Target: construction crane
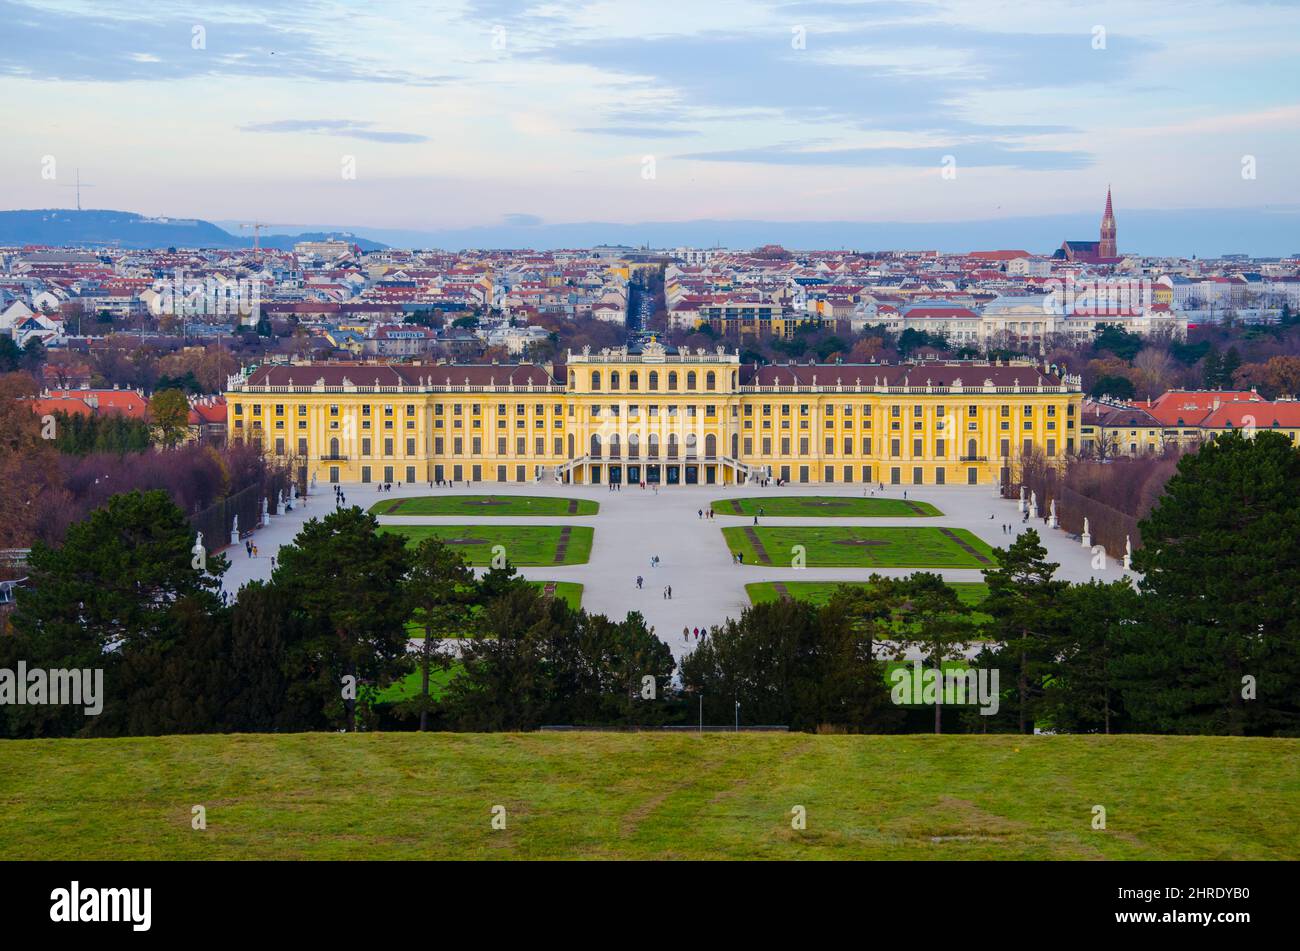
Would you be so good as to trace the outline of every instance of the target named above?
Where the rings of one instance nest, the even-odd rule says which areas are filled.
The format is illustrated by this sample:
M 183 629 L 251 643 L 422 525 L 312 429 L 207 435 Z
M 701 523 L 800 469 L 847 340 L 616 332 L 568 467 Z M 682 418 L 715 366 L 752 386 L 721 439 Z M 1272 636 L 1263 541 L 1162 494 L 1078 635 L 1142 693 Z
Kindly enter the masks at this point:
M 78 167 L 76 171 L 76 180 L 75 184 L 65 184 L 61 183 L 59 187 L 72 187 L 76 189 L 76 210 L 81 211 L 82 208 L 80 196 L 80 192 L 83 187 L 89 188 L 96 187 L 92 184 L 80 182 L 80 171 Z
M 241 223 L 238 227 L 242 230 L 252 229 L 254 242 L 253 248 L 255 256 L 260 252 L 260 234 L 262 229 L 271 227 L 284 226 L 264 222 L 256 221 L 248 223 Z

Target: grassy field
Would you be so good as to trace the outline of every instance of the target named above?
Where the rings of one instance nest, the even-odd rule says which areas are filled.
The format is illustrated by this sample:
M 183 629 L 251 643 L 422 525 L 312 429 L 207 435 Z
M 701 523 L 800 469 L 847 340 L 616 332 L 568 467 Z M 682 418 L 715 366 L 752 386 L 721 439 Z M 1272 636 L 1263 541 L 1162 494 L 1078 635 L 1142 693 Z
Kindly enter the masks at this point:
M 471 517 L 596 515 L 599 507 L 597 502 L 584 499 L 503 495 L 441 495 L 408 498 L 384 499 L 374 504 L 369 511 L 376 515 L 422 516 L 458 516 Z
M 787 594 L 797 600 L 806 600 L 818 605 L 825 605 L 841 582 L 757 582 L 744 585 L 753 604 L 775 601 L 780 595 L 775 585 L 782 584 Z M 987 595 L 987 585 L 982 582 L 950 582 L 948 586 L 955 590 L 961 603 L 976 607 Z
M 837 497 L 814 496 L 794 497 L 778 497 L 728 499 L 711 503 L 715 513 L 723 515 L 763 515 L 777 517 L 887 517 L 938 516 L 944 514 L 929 503 L 890 498 L 841 496 Z
M 416 696 L 420 693 L 422 682 L 422 673 L 417 669 L 400 680 L 379 691 L 375 698 L 379 702 L 395 702 Z M 430 696 L 436 699 L 440 698 L 446 685 L 464 668 L 458 663 L 445 670 L 438 668 L 430 669 Z
M 589 558 L 594 529 L 586 526 L 564 527 L 559 526 L 493 525 L 381 525 L 379 531 L 405 535 L 412 548 L 426 537 L 435 536 L 459 551 L 471 566 L 482 567 L 490 564 L 495 546 L 503 546 L 507 560 L 517 566 L 584 564 Z M 563 538 L 568 538 L 562 557 L 557 557 Z
M 1300 859 L 1300 741 L 1249 738 L 1050 736 L 820 736 L 801 734 L 406 734 L 212 736 L 0 742 L 0 819 L 7 859 L 471 859 L 617 858 L 632 859 Z M 207 831 L 191 830 L 191 807 L 206 806 Z M 1107 829 L 1092 829 L 1093 805 L 1106 807 Z M 791 809 L 806 808 L 806 830 L 791 829 Z M 505 807 L 506 829 L 491 829 L 491 809 Z
M 554 586 L 550 596 L 562 599 L 575 611 L 580 609 L 584 587 L 581 583 L 571 582 L 533 581 L 530 584 L 544 592 L 548 585 Z M 419 621 L 413 619 L 406 624 L 408 636 L 418 639 L 423 639 L 425 632 Z
M 794 545 L 805 546 L 807 567 L 883 567 L 924 568 L 937 567 L 970 568 L 991 567 L 995 564 L 990 546 L 965 529 L 944 529 L 929 527 L 871 527 L 760 526 L 756 527 L 729 527 L 721 530 L 731 552 L 743 552 L 745 565 L 791 566 Z

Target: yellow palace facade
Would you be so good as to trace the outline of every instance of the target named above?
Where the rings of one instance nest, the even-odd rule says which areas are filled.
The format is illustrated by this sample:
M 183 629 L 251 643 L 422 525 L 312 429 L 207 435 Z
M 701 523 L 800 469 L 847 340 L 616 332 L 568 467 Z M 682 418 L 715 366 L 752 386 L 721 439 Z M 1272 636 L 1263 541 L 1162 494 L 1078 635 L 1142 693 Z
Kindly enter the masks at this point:
M 527 483 L 548 480 L 579 484 L 731 484 L 765 478 L 804 483 L 977 484 L 1009 479 L 1018 456 L 1031 451 L 1059 461 L 1078 449 L 1082 393 L 1078 379 L 1032 363 L 923 362 L 919 363 L 742 365 L 734 352 L 674 352 L 652 341 L 641 350 L 570 353 L 565 365 L 337 364 L 265 365 L 229 378 L 226 394 L 230 438 L 260 444 L 267 453 L 291 461 L 303 478 L 337 482 L 431 482 Z

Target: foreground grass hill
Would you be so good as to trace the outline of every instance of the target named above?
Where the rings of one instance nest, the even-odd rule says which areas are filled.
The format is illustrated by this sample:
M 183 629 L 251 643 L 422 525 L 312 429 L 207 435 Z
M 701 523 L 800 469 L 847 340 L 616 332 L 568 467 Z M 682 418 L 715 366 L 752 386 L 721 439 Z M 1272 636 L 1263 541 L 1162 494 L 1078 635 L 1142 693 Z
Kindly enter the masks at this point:
M 1193 737 L 843 736 L 731 734 L 299 734 L 0 742 L 0 819 L 7 859 L 236 859 L 707 858 L 834 859 L 958 858 L 1049 859 L 1300 859 L 1300 741 Z M 207 831 L 191 830 L 191 809 L 206 807 Z M 492 807 L 505 806 L 506 829 L 492 830 Z M 1106 830 L 1093 830 L 1093 806 L 1106 807 Z M 793 807 L 806 809 L 806 830 L 792 829 Z

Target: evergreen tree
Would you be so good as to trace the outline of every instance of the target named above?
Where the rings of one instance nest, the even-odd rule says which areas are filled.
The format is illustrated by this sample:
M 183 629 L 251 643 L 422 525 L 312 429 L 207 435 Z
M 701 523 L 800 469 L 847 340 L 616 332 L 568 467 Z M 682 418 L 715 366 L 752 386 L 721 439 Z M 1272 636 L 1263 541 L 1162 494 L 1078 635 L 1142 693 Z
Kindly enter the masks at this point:
M 356 730 L 356 695 L 350 690 L 365 681 L 382 686 L 409 668 L 405 624 L 410 614 L 404 582 L 411 561 L 401 534 L 379 533 L 376 518 L 355 506 L 307 521 L 292 544 L 281 549 L 273 581 L 290 592 L 299 609 L 315 627 L 306 647 L 313 665 L 335 688 L 328 700 L 327 714 L 351 730 Z
M 1009 668 L 1014 672 L 1017 696 L 1017 730 L 1022 733 L 1029 732 L 1036 702 L 1042 695 L 1045 683 L 1051 672 L 1052 648 L 1061 625 L 1060 596 L 1065 584 L 1054 579 L 1057 564 L 1046 561 L 1046 552 L 1036 531 L 1031 529 L 1022 533 L 1007 549 L 993 549 L 998 566 L 982 570 L 989 592 L 980 610 L 992 618 L 987 631 L 1000 646 L 993 651 L 994 659 L 1003 669 Z
M 787 724 L 791 729 L 811 731 L 826 727 L 853 732 L 876 732 L 900 720 L 900 712 L 890 704 L 881 666 L 872 655 L 872 640 L 864 634 L 851 595 L 843 595 L 820 609 L 808 602 L 785 599 L 756 605 L 713 629 L 681 663 L 681 678 L 687 693 L 701 698 L 705 718 L 715 723 L 733 723 L 736 702 L 745 723 Z
M 1251 438 L 1237 430 L 1183 457 L 1153 511 L 1140 525 L 1143 546 L 1134 554 L 1134 568 L 1142 574 L 1143 622 L 1134 632 L 1122 664 L 1124 705 L 1140 724 L 1158 731 L 1243 734 L 1300 732 L 1300 614 L 1295 609 L 1295 592 L 1300 589 L 1300 456 L 1284 434 L 1261 430 Z
M 1233 344 L 1224 356 L 1220 374 L 1220 388 L 1229 389 L 1236 386 L 1235 375 L 1242 364 L 1242 359 L 1237 347 Z
M 103 668 L 108 699 L 101 722 L 87 724 L 80 709 L 21 707 L 24 735 L 45 735 L 109 731 L 107 724 L 125 724 L 131 717 L 120 708 L 133 683 L 129 672 L 138 669 L 148 655 L 162 655 L 198 630 L 196 618 L 215 614 L 219 608 L 219 578 L 228 566 L 222 555 L 200 557 L 192 550 L 196 539 L 184 516 L 163 490 L 115 495 L 105 506 L 69 528 L 64 543 L 56 549 L 36 542 L 29 557 L 29 584 L 20 590 L 13 621 L 16 635 L 6 648 L 35 668 Z
M 429 713 L 432 708 L 429 692 L 431 670 L 436 666 L 446 667 L 447 663 L 438 649 L 439 639 L 464 633 L 469 626 L 472 607 L 477 593 L 472 572 L 461 556 L 432 535 L 420 543 L 413 556 L 411 569 L 406 581 L 407 596 L 414 614 L 414 620 L 423 630 L 424 636 L 417 662 L 421 677 L 420 695 L 407 705 L 407 712 L 418 712 L 420 731 L 427 731 Z
M 1206 389 L 1223 389 L 1223 358 L 1216 346 L 1211 345 L 1205 356 L 1202 366 L 1202 376 L 1203 384 Z
M 898 621 L 892 640 L 895 647 L 895 658 L 901 661 L 911 648 L 918 652 L 925 666 L 942 672 L 946 664 L 966 661 L 965 647 L 975 638 L 976 630 L 970 619 L 971 609 L 958 598 L 956 591 L 937 574 L 918 572 L 897 583 L 895 589 L 900 600 L 896 614 Z M 934 704 L 934 733 L 942 733 L 942 702 Z
M 1101 582 L 1094 579 L 1085 584 L 1069 585 L 1061 595 L 1065 625 L 1052 652 L 1054 656 L 1042 706 L 1045 716 L 1057 730 L 1076 733 L 1099 731 L 1108 734 L 1120 728 L 1126 720 L 1115 670 L 1116 659 L 1126 648 L 1127 638 L 1139 618 L 1139 596 L 1128 581 Z

